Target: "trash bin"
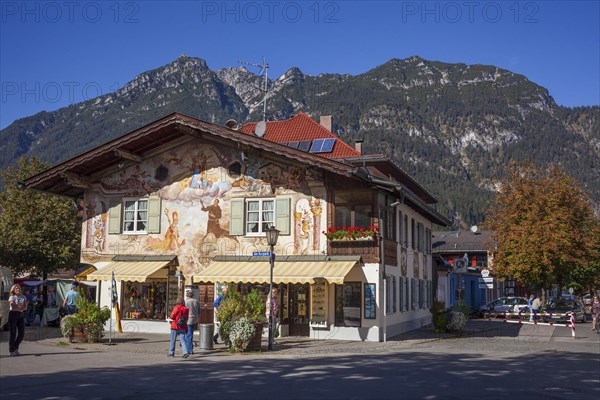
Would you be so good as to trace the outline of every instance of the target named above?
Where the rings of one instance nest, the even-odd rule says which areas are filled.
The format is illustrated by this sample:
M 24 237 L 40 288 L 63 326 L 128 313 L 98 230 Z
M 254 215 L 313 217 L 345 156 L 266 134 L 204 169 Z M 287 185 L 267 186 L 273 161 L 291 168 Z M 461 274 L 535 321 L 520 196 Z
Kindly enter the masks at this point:
M 200 337 L 199 348 L 206 350 L 213 350 L 213 346 L 214 324 L 200 324 Z

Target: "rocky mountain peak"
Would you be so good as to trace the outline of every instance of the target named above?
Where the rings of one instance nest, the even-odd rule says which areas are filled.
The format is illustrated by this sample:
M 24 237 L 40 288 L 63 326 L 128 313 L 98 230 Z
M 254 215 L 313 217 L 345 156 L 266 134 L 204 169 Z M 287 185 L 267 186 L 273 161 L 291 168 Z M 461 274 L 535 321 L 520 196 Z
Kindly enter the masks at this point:
M 489 200 L 494 188 L 492 183 L 508 161 L 529 160 L 541 165 L 551 162 L 559 163 L 590 190 L 596 203 L 600 203 L 600 146 L 600 107 L 568 109 L 556 105 L 546 89 L 511 71 L 488 65 L 451 64 L 414 56 L 404 59 L 393 59 L 362 74 L 352 76 L 330 73 L 306 77 L 298 67 L 291 68 L 279 77 L 268 81 L 267 119 L 285 119 L 301 111 L 313 116 L 333 115 L 336 131 L 344 141 L 351 142 L 357 138 L 365 138 L 364 152 L 386 154 L 433 193 L 441 202 L 440 210 L 448 210 L 448 216 L 471 225 L 480 222 L 483 212 L 479 204 Z M 211 70 L 204 59 L 182 55 L 171 63 L 140 74 L 116 92 L 48 113 L 44 112 L 18 120 L 0 132 L 0 168 L 15 162 L 18 157 L 35 155 L 54 165 L 174 112 L 178 112 L 220 124 L 231 118 L 241 121 L 262 119 L 265 79 L 243 66 Z

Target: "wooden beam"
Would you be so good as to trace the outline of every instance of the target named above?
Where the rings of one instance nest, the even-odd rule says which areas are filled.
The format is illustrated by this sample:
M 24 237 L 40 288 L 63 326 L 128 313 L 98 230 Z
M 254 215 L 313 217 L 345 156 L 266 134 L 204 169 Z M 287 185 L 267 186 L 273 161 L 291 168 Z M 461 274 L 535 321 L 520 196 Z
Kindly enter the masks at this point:
M 121 149 L 114 149 L 114 154 L 118 157 L 128 160 L 133 161 L 137 163 L 141 163 L 143 161 L 143 157 L 140 156 L 131 152 Z
M 89 177 L 69 172 L 61 172 L 61 177 L 65 179 L 69 185 L 78 188 L 85 189 L 89 189 L 91 186 L 91 182 Z

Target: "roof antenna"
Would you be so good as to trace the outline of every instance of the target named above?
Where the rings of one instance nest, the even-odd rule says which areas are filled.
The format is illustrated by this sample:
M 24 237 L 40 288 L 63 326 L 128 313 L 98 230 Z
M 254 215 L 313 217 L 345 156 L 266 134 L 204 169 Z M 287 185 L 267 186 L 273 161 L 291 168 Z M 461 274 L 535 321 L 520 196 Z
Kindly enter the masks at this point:
M 267 93 L 268 95 L 268 73 L 269 65 L 266 61 L 265 57 L 263 57 L 263 64 L 252 63 L 241 61 L 237 62 L 244 65 L 252 66 L 260 68 L 258 76 L 264 75 L 264 87 L 262 90 L 264 94 L 263 103 L 263 121 L 266 121 Z

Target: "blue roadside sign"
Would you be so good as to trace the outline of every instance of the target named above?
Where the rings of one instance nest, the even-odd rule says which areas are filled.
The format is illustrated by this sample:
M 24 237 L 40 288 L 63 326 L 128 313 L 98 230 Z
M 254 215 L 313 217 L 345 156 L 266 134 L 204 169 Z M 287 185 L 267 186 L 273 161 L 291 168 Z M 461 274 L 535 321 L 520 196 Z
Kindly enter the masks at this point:
M 253 252 L 252 255 L 253 257 L 262 256 L 271 256 L 271 252 L 269 251 L 264 251 L 260 252 Z

